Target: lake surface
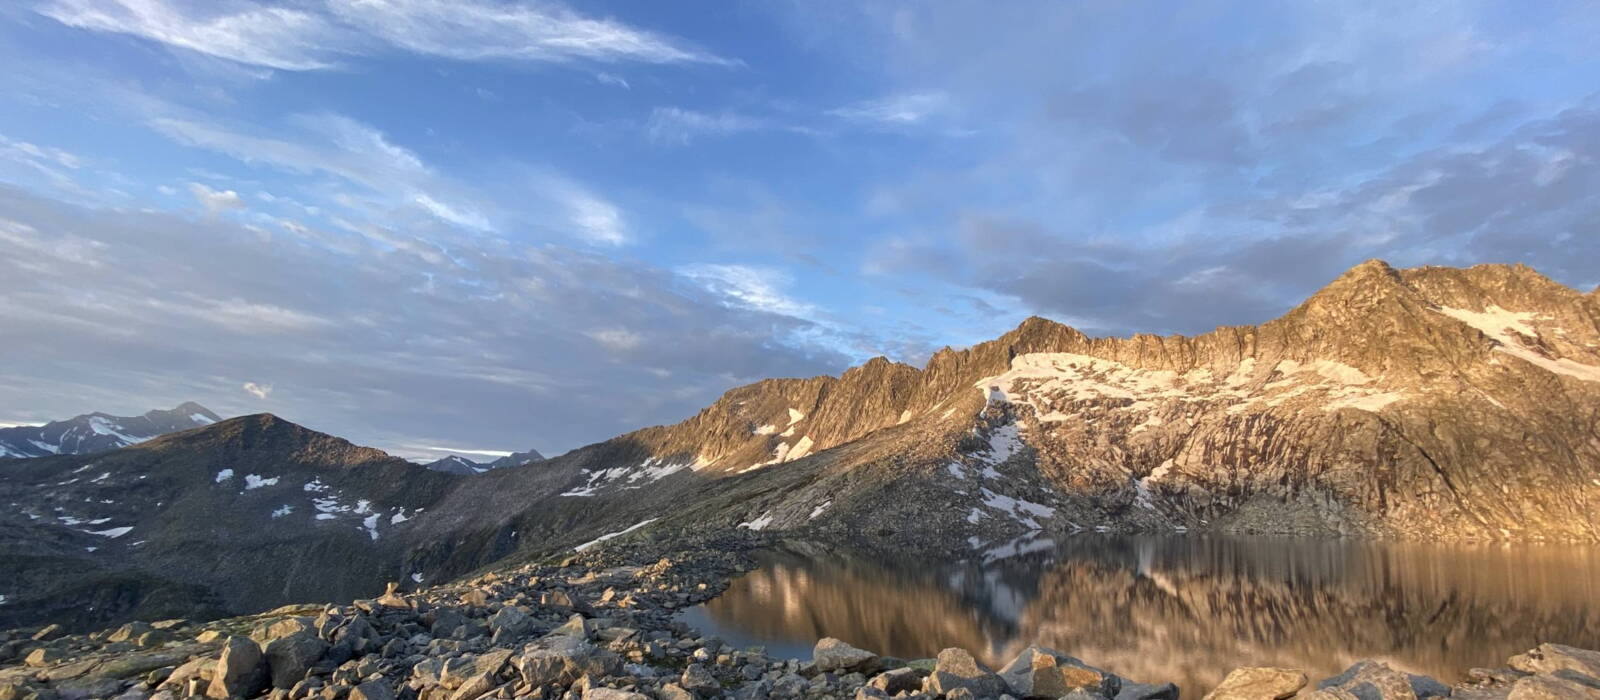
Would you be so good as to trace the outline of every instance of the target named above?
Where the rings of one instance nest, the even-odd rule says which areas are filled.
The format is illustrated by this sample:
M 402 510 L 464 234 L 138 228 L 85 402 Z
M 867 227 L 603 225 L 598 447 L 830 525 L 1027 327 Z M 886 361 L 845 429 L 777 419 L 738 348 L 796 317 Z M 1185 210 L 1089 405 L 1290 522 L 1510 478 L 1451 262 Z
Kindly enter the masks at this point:
M 1506 658 L 1546 641 L 1600 649 L 1600 548 L 1551 545 L 1440 545 L 1276 538 L 1096 535 L 1020 542 L 992 549 L 972 562 L 949 565 L 856 556 L 819 545 L 796 545 L 770 556 L 762 567 L 733 582 L 726 594 L 683 615 L 686 622 L 738 646 L 764 645 L 772 655 L 808 659 L 815 640 L 828 635 L 875 652 L 910 659 L 935 656 L 944 647 L 962 646 L 996 669 L 1029 644 L 1042 644 L 1140 682 L 1178 682 L 1186 697 L 1199 697 L 1237 665 L 1304 668 L 1314 680 L 1336 674 L 1358 659 L 1373 658 L 1453 684 L 1472 666 L 1501 666 Z

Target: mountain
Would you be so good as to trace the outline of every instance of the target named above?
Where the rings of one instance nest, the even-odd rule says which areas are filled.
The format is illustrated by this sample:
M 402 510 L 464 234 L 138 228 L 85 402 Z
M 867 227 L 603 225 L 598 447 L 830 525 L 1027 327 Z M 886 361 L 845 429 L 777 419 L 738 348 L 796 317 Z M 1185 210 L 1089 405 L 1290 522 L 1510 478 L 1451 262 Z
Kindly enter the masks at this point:
M 87 454 L 125 447 L 168 433 L 205 426 L 221 420 L 215 413 L 194 402 L 186 402 L 170 410 L 153 410 L 136 417 L 118 417 L 96 412 L 38 426 L 20 426 L 0 429 L 0 458 L 21 458 L 63 454 Z
M 476 474 L 487 470 L 486 466 L 466 458 L 455 455 L 451 455 L 444 458 L 422 465 L 427 469 L 440 472 L 464 475 Z
M 521 466 L 532 463 L 545 461 L 545 457 L 536 450 L 531 449 L 526 452 L 514 453 L 486 463 L 481 463 L 456 455 L 451 455 L 424 465 L 427 469 L 456 474 L 475 474 L 498 468 Z
M 0 501 L 12 505 L 0 513 L 0 568 L 10 573 L 0 585 L 0 629 L 44 619 L 78 627 L 136 618 L 201 617 L 257 610 L 287 603 L 364 594 L 390 580 L 412 580 L 405 563 L 410 522 L 458 477 L 426 470 L 405 460 L 263 414 L 230 419 L 199 429 L 170 434 L 115 451 L 90 455 L 62 455 L 15 461 L 0 471 Z
M 0 609 L 0 626 L 46 620 L 83 624 L 143 616 L 257 611 L 289 601 L 334 600 L 378 593 L 384 580 L 429 584 L 557 554 L 641 527 L 658 534 L 754 531 L 945 560 L 990 557 L 1075 531 L 1245 532 L 1448 540 L 1600 540 L 1600 299 L 1557 284 L 1523 266 L 1397 269 L 1373 260 L 1355 267 L 1278 319 L 1193 336 L 1097 338 L 1037 317 L 993 341 L 934 354 L 922 369 L 877 358 L 834 377 L 771 379 L 736 388 L 680 424 L 646 428 L 541 461 L 538 469 L 493 469 L 468 477 L 435 471 L 267 416 L 246 416 L 91 457 L 64 455 L 12 462 L 0 472 L 0 502 L 17 504 L 0 515 L 0 567 L 25 572 Z

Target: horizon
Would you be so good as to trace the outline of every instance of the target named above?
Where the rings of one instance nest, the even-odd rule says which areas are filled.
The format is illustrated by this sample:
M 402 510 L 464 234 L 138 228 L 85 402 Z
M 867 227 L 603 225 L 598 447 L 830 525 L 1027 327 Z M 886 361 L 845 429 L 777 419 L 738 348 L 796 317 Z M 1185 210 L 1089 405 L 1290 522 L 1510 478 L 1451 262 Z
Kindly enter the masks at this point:
M 0 375 L 0 424 L 52 421 L 94 411 L 127 416 L 192 400 L 228 416 L 268 413 L 401 456 L 488 456 L 533 448 L 552 456 L 632 430 L 681 421 L 732 388 L 768 377 L 835 375 L 876 355 L 921 368 L 938 347 L 970 348 L 1038 315 L 1098 336 L 1195 334 L 1274 319 L 1360 261 L 1379 257 L 1398 267 L 1522 263 L 1583 294 L 1600 287 L 1600 166 L 1591 149 L 1600 129 L 1599 52 L 1591 46 L 1600 13 L 1580 2 L 1517 8 L 1491 3 L 1265 8 L 1221 1 L 1161 19 L 1129 7 L 876 3 L 841 9 L 747 3 L 694 14 L 642 3 L 246 2 L 33 0 L 0 10 L 0 54 L 8 63 L 0 137 L 0 318 L 14 352 Z

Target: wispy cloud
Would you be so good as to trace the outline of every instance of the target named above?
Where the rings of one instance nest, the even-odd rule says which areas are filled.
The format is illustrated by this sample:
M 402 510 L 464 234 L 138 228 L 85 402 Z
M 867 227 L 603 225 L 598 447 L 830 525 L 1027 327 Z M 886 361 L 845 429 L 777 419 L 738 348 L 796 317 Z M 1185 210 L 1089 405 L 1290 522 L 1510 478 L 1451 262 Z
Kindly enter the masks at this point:
M 259 399 L 266 399 L 271 393 L 274 388 L 270 385 L 264 385 L 253 382 L 246 382 L 241 386 L 245 392 Z
M 743 133 L 764 131 L 814 135 L 820 133 L 817 129 L 800 124 L 732 112 L 711 113 L 671 106 L 654 108 L 646 125 L 646 133 L 651 141 L 657 144 L 683 146 L 702 136 L 726 136 Z
M 950 101 L 948 95 L 942 92 L 918 92 L 894 95 L 878 99 L 870 100 L 830 110 L 828 114 L 854 122 L 890 126 L 905 126 L 923 123 L 947 109 Z
M 37 6 L 38 12 L 70 26 L 88 30 L 131 35 L 242 64 L 286 71 L 324 70 L 337 67 L 343 60 L 393 49 L 466 61 L 492 60 L 538 62 L 594 61 L 614 62 L 734 64 L 730 61 L 675 39 L 609 19 L 592 18 L 555 4 L 513 4 L 473 0 L 334 0 L 283 7 L 239 0 L 227 3 L 188 3 L 171 0 L 50 0 Z
M 805 319 L 816 311 L 812 305 L 791 298 L 782 289 L 793 282 L 788 273 L 776 268 L 742 264 L 694 264 L 678 268 L 679 273 L 698 283 L 708 290 L 723 297 L 730 305 Z

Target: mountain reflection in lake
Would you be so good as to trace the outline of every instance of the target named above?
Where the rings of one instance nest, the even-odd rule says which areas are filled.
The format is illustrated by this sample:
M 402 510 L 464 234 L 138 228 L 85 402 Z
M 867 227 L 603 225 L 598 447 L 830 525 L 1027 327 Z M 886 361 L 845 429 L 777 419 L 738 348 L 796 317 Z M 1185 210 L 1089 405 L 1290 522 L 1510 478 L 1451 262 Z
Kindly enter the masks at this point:
M 1197 697 L 1238 665 L 1304 668 L 1314 679 L 1334 675 L 1359 658 L 1373 658 L 1453 684 L 1472 666 L 1501 666 L 1507 657 L 1547 641 L 1600 649 L 1600 549 L 1574 546 L 1433 545 L 1268 538 L 1082 536 L 992 551 L 986 560 L 947 566 L 859 557 L 818 546 L 794 545 L 773 556 L 715 600 L 686 613 L 685 621 L 739 646 L 764 645 L 773 654 L 807 659 L 815 639 L 829 635 L 876 652 L 910 659 L 933 656 L 943 647 L 962 646 L 996 669 L 1029 644 L 1045 645 L 1141 682 L 1177 681 L 1186 696 Z

